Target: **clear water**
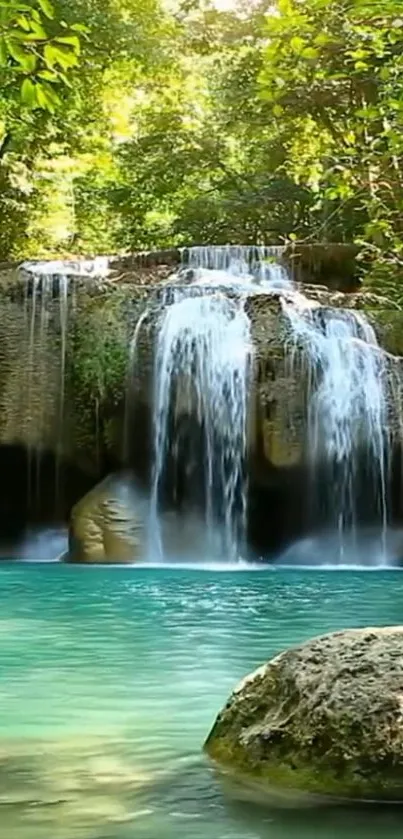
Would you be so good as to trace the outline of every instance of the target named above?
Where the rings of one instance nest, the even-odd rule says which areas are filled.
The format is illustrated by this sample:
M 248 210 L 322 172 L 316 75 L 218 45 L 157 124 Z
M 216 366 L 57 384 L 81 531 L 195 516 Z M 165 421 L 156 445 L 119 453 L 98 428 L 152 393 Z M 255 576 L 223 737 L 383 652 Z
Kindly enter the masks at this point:
M 0 698 L 0 810 L 2 833 L 8 839 L 302 839 L 379 839 L 401 839 L 402 809 L 357 809 L 334 811 L 264 808 L 243 801 L 232 791 L 226 790 L 202 756 L 201 746 L 219 709 L 238 679 L 281 649 L 316 634 L 347 626 L 399 623 L 402 619 L 403 577 L 399 572 L 242 571 L 217 573 L 191 570 L 74 567 L 61 565 L 15 565 L 0 565 Z

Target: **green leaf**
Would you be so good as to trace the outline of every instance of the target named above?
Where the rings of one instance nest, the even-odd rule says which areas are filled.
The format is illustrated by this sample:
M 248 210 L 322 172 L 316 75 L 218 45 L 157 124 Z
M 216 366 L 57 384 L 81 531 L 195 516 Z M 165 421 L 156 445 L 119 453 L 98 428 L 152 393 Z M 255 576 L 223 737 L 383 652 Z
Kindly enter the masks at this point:
M 70 26 L 70 30 L 76 31 L 80 33 L 87 33 L 91 30 L 86 25 L 78 23 L 75 23 Z
M 55 111 L 55 106 L 56 104 L 52 96 L 50 96 L 44 85 L 39 85 L 37 92 L 38 105 L 42 110 L 46 110 L 52 113 Z
M 49 109 L 54 108 L 61 104 L 60 98 L 54 89 L 48 83 L 43 83 L 41 86 L 42 90 L 45 95 L 48 106 Z
M 56 47 L 54 44 L 47 44 L 44 49 L 44 57 L 48 68 L 52 69 L 57 66 L 65 70 L 75 66 L 79 63 L 76 55 L 69 47 L 61 45 Z
M 32 53 L 31 53 L 27 55 L 25 62 L 24 68 L 27 72 L 32 73 L 34 72 L 37 66 L 37 56 Z
M 25 16 L 21 16 L 17 18 L 16 23 L 17 25 L 25 31 L 28 32 L 30 31 L 30 22 Z
M 273 106 L 273 112 L 274 116 L 279 117 L 283 114 L 284 110 L 283 106 L 282 106 L 278 103 Z
M 51 44 L 46 44 L 44 48 L 44 59 L 47 65 L 52 68 L 58 63 L 59 59 L 59 50 Z
M 17 43 L 10 39 L 7 42 L 8 51 L 12 58 L 22 67 L 24 71 L 28 72 L 32 72 L 32 66 L 34 70 L 35 69 L 36 61 L 33 67 L 32 59 L 35 58 L 32 53 L 26 50 Z
M 54 83 L 58 81 L 58 75 L 56 72 L 49 70 L 44 70 L 37 73 L 38 77 L 42 79 L 51 83 Z
M 304 48 L 305 44 L 304 40 L 302 38 L 298 36 L 293 36 L 295 37 L 292 37 L 290 42 L 290 46 L 293 52 L 299 53 L 302 52 L 303 48 Z
M 47 40 L 48 36 L 42 24 L 35 21 L 31 21 L 31 27 L 32 35 L 34 35 L 36 39 L 43 40 Z M 31 36 L 29 36 L 31 41 Z
M 33 13 L 32 7 L 26 3 L 13 3 L 8 0 L 8 2 L 4 2 L 0 2 L 0 8 L 4 8 L 8 11 L 18 12 L 22 11 L 26 11 L 32 13 Z
M 318 58 L 319 54 L 318 50 L 312 47 L 306 47 L 302 52 L 302 56 L 307 59 L 310 60 L 315 60 Z
M 38 103 L 36 86 L 30 79 L 26 78 L 23 82 L 21 88 L 21 96 L 22 102 L 30 107 L 35 107 Z
M 8 52 L 6 43 L 4 39 L 0 39 L 0 66 L 6 66 L 8 57 Z
M 50 0 L 38 0 L 40 6 L 42 10 L 42 11 L 47 18 L 52 19 L 55 17 L 55 13 L 54 8 Z
M 53 39 L 58 43 L 70 45 L 72 46 L 76 54 L 80 54 L 80 42 L 79 38 L 75 35 L 69 35 L 65 36 L 60 36 Z

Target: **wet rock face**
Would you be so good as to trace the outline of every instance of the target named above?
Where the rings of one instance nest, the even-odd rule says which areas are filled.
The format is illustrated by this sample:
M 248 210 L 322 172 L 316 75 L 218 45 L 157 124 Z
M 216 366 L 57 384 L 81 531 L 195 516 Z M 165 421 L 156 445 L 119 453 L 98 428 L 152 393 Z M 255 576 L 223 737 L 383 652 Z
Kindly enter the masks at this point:
M 65 330 L 60 297 L 60 278 L 44 296 L 44 283 L 38 285 L 33 306 L 33 281 L 9 267 L 0 270 L 0 445 L 25 447 L 33 462 L 40 462 L 45 450 L 75 466 L 94 483 L 107 473 L 129 463 L 146 482 L 149 477 L 152 449 L 151 407 L 153 398 L 154 345 L 165 298 L 169 298 L 169 278 L 181 256 L 177 251 L 111 260 L 107 276 L 69 276 Z M 295 507 L 301 507 L 299 488 L 309 481 L 309 442 L 306 428 L 309 374 L 302 347 L 294 347 L 289 323 L 283 311 L 278 293 L 252 295 L 245 304 L 253 327 L 254 369 L 250 390 L 249 465 L 251 494 L 270 493 L 258 506 L 263 511 L 254 528 L 257 532 L 282 489 L 282 506 L 291 507 L 290 492 L 296 495 Z M 344 294 L 319 285 L 299 287 L 323 309 L 334 306 L 369 309 L 381 346 L 394 353 L 402 353 L 402 312 L 384 309 L 386 302 L 365 293 Z M 139 320 L 147 309 L 139 334 L 136 365 L 130 357 L 130 345 Z M 176 411 L 186 424 L 188 407 L 177 400 Z M 182 270 L 180 279 L 185 287 L 192 279 L 191 270 Z M 403 378 L 400 364 L 395 364 L 400 391 Z M 299 522 L 287 536 L 299 531 Z M 127 377 L 128 364 L 133 374 Z
M 273 790 L 315 794 L 332 798 L 399 801 L 403 799 L 403 626 L 344 631 L 320 637 L 284 652 L 248 677 L 237 687 L 218 717 L 205 745 L 206 753 L 223 768 L 259 785 L 267 793 Z

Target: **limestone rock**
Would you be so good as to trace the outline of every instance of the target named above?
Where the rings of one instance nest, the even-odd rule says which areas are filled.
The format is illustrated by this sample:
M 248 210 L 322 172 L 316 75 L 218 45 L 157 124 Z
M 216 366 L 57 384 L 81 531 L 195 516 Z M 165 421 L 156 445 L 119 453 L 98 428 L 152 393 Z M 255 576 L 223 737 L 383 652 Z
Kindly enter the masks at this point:
M 268 795 L 272 790 L 328 796 L 334 799 L 403 800 L 403 626 L 342 631 L 317 638 L 282 653 L 248 677 L 237 687 L 217 719 L 205 745 L 206 753 L 225 769 L 259 785 Z
M 70 524 L 68 561 L 86 563 L 129 563 L 144 556 L 144 533 L 145 511 L 144 503 L 135 491 L 131 483 L 116 476 L 110 476 L 92 490 L 73 508 Z

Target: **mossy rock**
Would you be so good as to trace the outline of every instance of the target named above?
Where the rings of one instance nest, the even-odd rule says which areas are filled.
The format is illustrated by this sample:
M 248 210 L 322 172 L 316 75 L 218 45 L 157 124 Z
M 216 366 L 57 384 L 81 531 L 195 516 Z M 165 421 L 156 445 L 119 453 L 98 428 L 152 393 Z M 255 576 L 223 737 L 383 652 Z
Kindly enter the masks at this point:
M 256 784 L 268 796 L 274 791 L 321 796 L 334 800 L 403 801 L 403 626 L 343 631 L 323 636 L 285 651 L 244 680 L 236 689 L 218 717 L 205 745 L 206 754 L 229 772 Z

